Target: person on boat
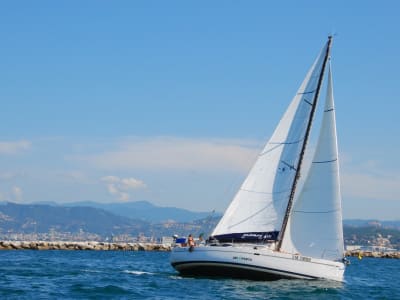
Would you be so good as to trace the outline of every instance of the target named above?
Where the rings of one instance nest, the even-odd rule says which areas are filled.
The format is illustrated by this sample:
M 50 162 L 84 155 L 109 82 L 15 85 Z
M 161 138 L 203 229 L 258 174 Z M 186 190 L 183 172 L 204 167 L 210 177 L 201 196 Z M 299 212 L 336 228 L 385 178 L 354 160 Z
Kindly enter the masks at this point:
M 193 251 L 195 244 L 194 240 L 191 234 L 189 234 L 188 239 L 188 241 L 189 251 Z
M 202 232 L 199 236 L 198 241 L 199 239 L 199 245 L 204 245 L 205 244 L 204 237 L 203 239 L 204 234 Z

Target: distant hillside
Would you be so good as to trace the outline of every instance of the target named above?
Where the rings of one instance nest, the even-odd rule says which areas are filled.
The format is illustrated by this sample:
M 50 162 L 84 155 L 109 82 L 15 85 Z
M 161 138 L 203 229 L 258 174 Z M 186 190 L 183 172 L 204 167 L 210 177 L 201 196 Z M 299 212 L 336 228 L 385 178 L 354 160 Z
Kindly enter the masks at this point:
M 175 234 L 182 235 L 203 233 L 208 235 L 220 217 L 206 213 L 197 213 L 181 209 L 169 208 L 159 208 L 147 202 L 130 203 L 136 205 L 104 205 L 92 202 L 88 203 L 81 203 L 77 206 L 65 206 L 54 203 L 40 204 L 19 204 L 7 202 L 0 202 L 0 236 L 9 236 L 13 234 L 28 234 L 33 235 L 41 233 L 49 236 L 51 232 L 68 233 L 73 239 L 79 235 L 88 237 L 93 233 L 103 238 L 121 235 L 136 237 L 140 235 L 157 237 L 168 236 Z M 191 220 L 186 222 L 179 222 L 172 220 L 174 218 Z M 133 216 L 141 216 L 141 220 L 131 218 Z M 155 222 L 155 220 L 169 220 L 164 222 Z M 98 207 L 107 207 L 109 211 Z M 132 216 L 131 217 L 120 216 L 123 214 Z M 196 217 L 200 217 L 199 220 L 192 221 Z M 99 206 L 93 208 L 88 205 Z M 116 211 L 116 213 L 109 212 L 112 210 Z M 203 215 L 208 215 L 205 219 Z
M 157 236 L 170 236 L 176 234 L 179 236 L 187 236 L 189 233 L 197 237 L 201 234 L 205 237 L 207 237 L 210 235 L 220 219 L 220 216 L 215 216 L 213 217 L 209 216 L 209 217 L 198 220 L 191 222 L 182 222 L 184 223 L 176 222 L 169 222 L 154 224 L 152 226 L 153 233 L 157 233 Z
M 48 239 L 56 232 L 56 238 L 70 239 L 103 239 L 113 237 L 124 239 L 131 239 L 142 235 L 150 237 L 172 236 L 174 233 L 184 237 L 190 233 L 196 236 L 202 234 L 206 237 L 210 235 L 221 217 L 219 214 L 196 213 L 180 209 L 170 208 L 159 208 L 147 202 L 139 202 L 122 205 L 99 205 L 99 207 L 108 207 L 110 211 L 97 207 L 90 207 L 89 204 L 96 206 L 93 202 L 89 203 L 80 203 L 80 206 L 70 206 L 43 204 L 20 204 L 5 202 L 0 202 L 0 238 L 6 239 L 16 234 L 25 234 L 37 239 L 39 233 L 44 234 L 40 237 Z M 356 220 L 344 220 L 344 236 L 346 245 L 383 245 L 387 247 L 400 248 L 400 221 Z M 177 218 L 182 212 L 186 216 L 181 218 L 190 220 L 183 222 L 172 221 L 173 218 Z M 141 220 L 131 218 L 133 216 L 140 216 Z M 170 220 L 158 223 L 154 220 Z M 112 207 L 116 213 L 110 212 Z M 196 216 L 200 216 L 197 220 L 193 220 Z M 158 213 L 157 217 L 150 215 Z M 131 216 L 131 217 L 122 216 L 122 214 Z
M 172 207 L 160 207 L 146 201 L 142 201 L 119 203 L 100 203 L 87 201 L 89 202 L 79 202 L 64 204 L 66 206 L 83 206 L 99 208 L 114 213 L 114 214 L 134 219 L 157 223 L 169 221 L 182 222 L 189 222 L 200 219 L 205 218 L 210 215 L 210 212 L 195 212 L 184 209 Z
M 29 204 L 25 205 L 7 202 L 0 204 L 0 232 L 4 233 L 7 232 L 28 233 L 39 232 L 48 232 L 51 230 L 75 233 L 80 231 L 93 233 L 105 236 L 115 234 L 144 232 L 148 232 L 149 227 L 149 223 L 139 220 L 135 220 L 113 214 L 102 209 L 90 207 L 72 207 L 56 206 L 40 204 Z
M 400 230 L 395 228 L 389 228 L 373 226 L 362 226 L 358 227 L 345 225 L 344 228 L 344 239 L 346 245 L 357 245 L 368 246 L 377 245 L 385 247 L 390 248 L 400 249 Z
M 392 228 L 393 229 L 399 229 L 400 231 L 400 220 L 388 221 L 384 221 L 373 219 L 369 219 L 365 220 L 361 219 L 347 219 L 343 221 L 344 226 L 359 227 L 370 227 L 368 226 L 377 227 L 388 228 L 388 229 Z

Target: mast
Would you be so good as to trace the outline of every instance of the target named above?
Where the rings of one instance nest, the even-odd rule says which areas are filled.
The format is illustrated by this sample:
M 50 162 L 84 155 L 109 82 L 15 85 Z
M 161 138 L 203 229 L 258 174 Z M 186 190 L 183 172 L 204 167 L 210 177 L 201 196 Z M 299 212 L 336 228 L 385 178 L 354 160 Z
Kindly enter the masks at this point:
M 317 87 L 314 97 L 310 115 L 308 122 L 303 145 L 300 154 L 299 160 L 297 165 L 296 172 L 293 183 L 289 199 L 284 218 L 280 233 L 279 232 L 278 243 L 276 249 L 280 251 L 282 244 L 283 239 L 286 229 L 288 221 L 292 207 L 295 193 L 297 184 L 300 177 L 300 171 L 302 164 L 305 152 L 306 144 L 307 144 L 316 107 L 319 96 L 319 94 L 322 83 L 325 70 L 326 64 L 330 55 L 330 51 L 332 40 L 332 36 L 328 36 L 328 42 L 327 48 L 324 59 L 321 72 L 319 76 Z

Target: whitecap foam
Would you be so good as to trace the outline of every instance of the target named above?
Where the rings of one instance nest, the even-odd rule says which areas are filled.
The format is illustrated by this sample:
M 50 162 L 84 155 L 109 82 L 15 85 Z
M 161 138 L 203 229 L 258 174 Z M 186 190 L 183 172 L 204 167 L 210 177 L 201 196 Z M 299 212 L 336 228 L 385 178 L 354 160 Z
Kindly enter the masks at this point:
M 135 275 L 154 275 L 154 273 L 142 271 L 134 270 L 125 270 L 122 272 Z
M 184 278 L 178 275 L 171 275 L 173 276 L 169 276 L 169 278 L 175 280 L 179 280 L 184 279 Z

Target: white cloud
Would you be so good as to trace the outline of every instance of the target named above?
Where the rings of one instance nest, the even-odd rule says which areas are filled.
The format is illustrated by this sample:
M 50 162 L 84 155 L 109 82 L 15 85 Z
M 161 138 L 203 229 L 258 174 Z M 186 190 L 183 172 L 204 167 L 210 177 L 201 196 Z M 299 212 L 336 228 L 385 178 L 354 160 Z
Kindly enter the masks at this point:
M 119 201 L 127 201 L 130 199 L 130 195 L 129 191 L 146 188 L 146 184 L 142 181 L 138 179 L 132 178 L 120 178 L 116 176 L 107 176 L 100 178 L 106 185 L 108 192 L 112 195 L 117 196 Z
M 120 192 L 119 197 L 120 195 L 119 200 L 122 201 L 128 201 L 130 199 L 130 195 L 128 193 L 124 192 Z
M 22 198 L 22 189 L 20 187 L 16 186 L 15 186 L 13 187 L 12 188 L 12 194 L 13 198 L 15 201 L 16 202 L 21 202 Z
M 261 149 L 256 147 L 248 141 L 230 140 L 220 140 L 190 139 L 170 137 L 154 137 L 154 138 L 130 140 L 116 146 L 114 150 L 96 154 L 77 157 L 75 159 L 87 162 L 98 168 L 110 170 L 123 169 L 147 169 L 158 170 L 162 169 L 167 170 L 190 170 L 227 171 L 246 172 L 254 161 L 258 153 Z
M 123 187 L 126 189 L 132 188 L 131 189 L 145 188 L 146 186 L 143 181 L 133 178 L 125 178 L 121 180 L 122 186 Z
M 13 180 L 20 176 L 24 176 L 25 174 L 22 172 L 3 172 L 1 173 L 0 174 L 0 181 L 6 181 Z
M 341 160 L 341 179 L 342 193 L 344 200 L 349 202 L 358 200 L 355 199 L 378 201 L 394 202 L 399 201 L 400 187 L 400 175 L 397 171 L 396 167 L 392 164 L 389 165 L 383 160 L 372 159 L 364 160 L 359 156 L 352 156 L 348 154 L 340 156 L 345 158 Z M 382 206 L 383 212 L 386 208 Z
M 383 176 L 374 174 L 370 172 L 366 173 L 367 172 L 361 173 L 352 172 L 342 174 L 342 179 L 343 195 L 346 197 L 362 198 L 366 199 L 383 200 L 391 200 L 398 201 L 400 192 L 400 176 L 396 175 L 390 176 L 387 175 Z
M 66 171 L 63 170 L 50 175 L 51 176 L 57 176 L 60 180 L 62 182 L 72 183 L 85 184 L 92 184 L 93 180 L 86 173 L 86 172 L 78 170 Z
M 111 194 L 118 194 L 120 193 L 117 188 L 115 184 L 113 183 L 108 183 L 107 186 L 108 192 Z
M 31 142 L 24 140 L 20 140 L 22 141 L 6 142 L 0 142 L 0 154 L 14 154 L 19 153 L 23 151 L 29 150 L 31 147 Z
M 101 179 L 101 180 L 109 183 L 116 183 L 121 181 L 121 179 L 119 177 L 115 176 L 106 176 L 102 178 Z

